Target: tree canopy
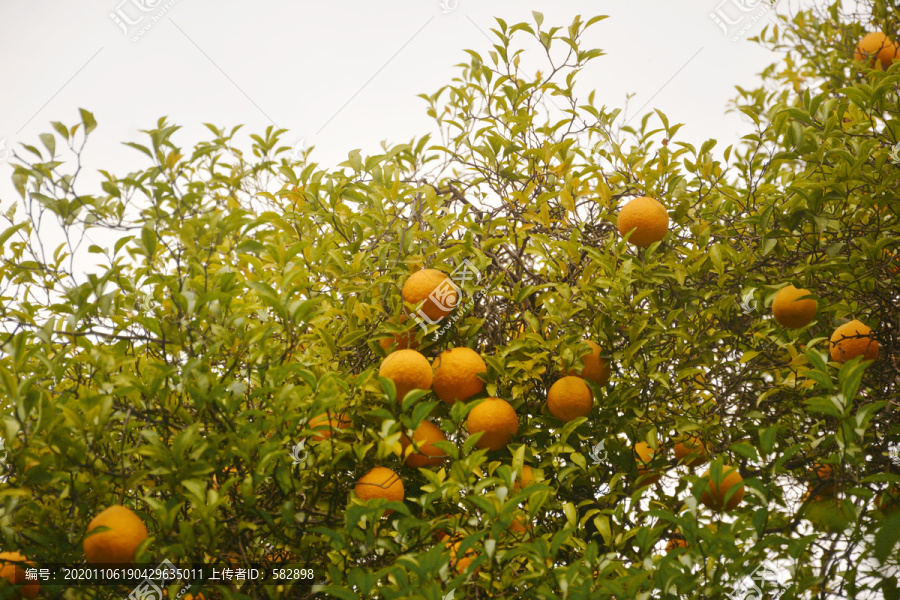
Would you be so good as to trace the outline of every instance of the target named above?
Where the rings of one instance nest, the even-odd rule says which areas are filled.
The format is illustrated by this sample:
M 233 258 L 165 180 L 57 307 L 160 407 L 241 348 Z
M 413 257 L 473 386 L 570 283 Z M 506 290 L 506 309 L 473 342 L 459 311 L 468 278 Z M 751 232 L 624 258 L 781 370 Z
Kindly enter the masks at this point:
M 241 149 L 240 129 L 209 126 L 209 140 L 183 149 L 177 127 L 164 118 L 129 147 L 145 156 L 146 166 L 124 176 L 103 171 L 100 189 L 83 190 L 81 154 L 97 124 L 89 111 L 16 151 L 13 181 L 22 198 L 1 234 L 0 370 L 7 481 L 0 489 L 1 546 L 37 562 L 83 564 L 85 529 L 108 505 L 128 505 L 150 532 L 134 557 L 140 565 L 221 560 L 243 565 L 280 551 L 314 576 L 291 587 L 206 586 L 207 598 L 473 598 L 724 598 L 751 583 L 783 598 L 900 598 L 900 311 L 900 52 L 889 68 L 856 49 L 870 31 L 900 39 L 900 11 L 894 1 L 876 0 L 853 12 L 841 2 L 782 15 L 754 40 L 779 53 L 755 89 L 738 89 L 732 108 L 747 117 L 747 134 L 731 144 L 685 141 L 661 109 L 624 124 L 621 110 L 597 105 L 578 75 L 604 52 L 584 47 L 584 32 L 605 17 L 578 18 L 566 27 L 496 20 L 490 49 L 471 50 L 452 82 L 424 98 L 435 131 L 370 155 L 354 149 L 338 168 L 322 169 L 309 149 L 296 161 L 276 128 L 251 137 L 252 151 Z M 483 389 L 453 404 L 424 389 L 397 398 L 397 380 L 378 373 L 400 345 L 427 358 L 432 370 L 448 348 L 471 348 L 484 360 Z M 421 269 L 436 269 L 453 281 L 453 311 L 428 320 L 403 298 L 405 282 Z M 639 246 L 616 228 L 623 205 L 640 196 L 656 199 L 669 217 L 663 240 Z M 494 396 L 514 408 L 518 429 L 499 449 L 481 448 L 488 434 L 469 434 L 470 414 Z M 549 389 L 569 372 L 582 375 L 593 400 L 588 414 L 563 421 L 546 406 Z M 772 317 L 773 300 L 789 284 L 817 303 L 810 322 L 789 329 Z M 436 463 L 414 468 L 403 459 L 408 439 L 426 420 L 440 428 Z M 836 328 L 855 319 L 871 329 L 878 356 L 844 357 Z M 363 499 L 359 480 L 377 466 L 392 470 L 403 484 L 400 497 Z M 84 277 L 73 260 L 86 231 L 117 232 L 113 246 L 88 245 L 96 271 Z M 58 248 L 44 247 L 38 234 L 42 219 L 58 219 L 67 237 Z M 610 377 L 587 377 L 590 341 L 597 345 Z M 721 481 L 731 468 L 740 475 L 743 498 Z M 103 590 L 77 588 L 68 598 L 102 597 Z M 688 441 L 696 452 L 683 458 L 676 443 Z M 519 65 L 544 61 L 536 73 Z M 763 565 L 779 579 L 759 577 Z

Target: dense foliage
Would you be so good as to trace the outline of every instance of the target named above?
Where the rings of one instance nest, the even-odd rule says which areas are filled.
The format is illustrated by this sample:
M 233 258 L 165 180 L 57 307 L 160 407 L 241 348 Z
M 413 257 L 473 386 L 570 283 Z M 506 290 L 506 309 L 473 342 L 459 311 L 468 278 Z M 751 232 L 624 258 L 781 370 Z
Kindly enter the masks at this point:
M 210 126 L 211 139 L 186 150 L 176 143 L 178 128 L 162 118 L 142 144 L 129 142 L 150 164 L 122 177 L 104 171 L 102 189 L 87 193 L 79 180 L 81 153 L 96 123 L 86 110 L 75 127 L 56 123 L 41 143 L 18 150 L 13 179 L 23 199 L 2 234 L 0 376 L 9 481 L 0 488 L 2 545 L 42 562 L 83 562 L 82 539 L 91 517 L 110 504 L 126 504 L 145 520 L 151 536 L 137 558 L 147 564 L 227 557 L 240 564 L 284 548 L 315 573 L 315 587 L 216 589 L 208 597 L 442 598 L 452 589 L 458 598 L 722 598 L 766 560 L 785 576 L 766 585 L 790 598 L 897 598 L 899 514 L 874 498 L 900 482 L 900 284 L 900 160 L 891 151 L 900 140 L 900 59 L 886 72 L 854 60 L 855 43 L 869 30 L 900 38 L 900 12 L 893 1 L 879 0 L 862 12 L 801 10 L 763 31 L 759 41 L 783 53 L 756 90 L 740 90 L 734 107 L 748 117 L 748 135 L 731 146 L 683 141 L 661 110 L 623 127 L 620 111 L 594 105 L 593 94 L 580 95 L 579 71 L 603 52 L 583 49 L 582 35 L 602 17 L 558 27 L 496 20 L 493 49 L 470 53 L 456 80 L 425 98 L 437 132 L 368 156 L 355 149 L 337 170 L 293 159 L 278 130 L 252 136 L 252 152 L 241 151 L 237 133 Z M 471 402 L 446 405 L 430 393 L 413 393 L 400 403 L 377 373 L 385 352 L 379 341 L 411 329 L 427 358 L 458 345 L 477 349 L 487 364 L 485 393 L 512 403 L 521 423 L 512 444 L 500 451 L 477 450 L 464 431 Z M 451 273 L 466 261 L 477 269 L 448 327 L 400 322 L 402 285 L 410 273 L 426 267 Z M 599 343 L 614 372 L 608 386 L 590 384 L 596 401 L 591 415 L 564 424 L 546 412 L 547 389 L 586 352 L 582 339 Z M 690 468 L 672 458 L 671 441 L 687 432 L 706 440 L 714 465 L 737 465 L 747 493 L 736 511 L 715 514 L 699 503 L 706 466 Z M 643 249 L 627 243 L 615 228 L 617 211 L 628 198 L 647 195 L 662 201 L 672 221 L 664 241 Z M 444 466 L 410 469 L 396 453 L 400 436 L 430 415 L 451 441 Z M 877 361 L 831 362 L 828 337 L 851 317 L 871 326 L 881 347 Z M 804 329 L 784 329 L 771 316 L 771 299 L 788 282 L 809 290 L 819 303 L 816 319 Z M 398 471 L 405 486 L 405 502 L 358 501 L 353 484 L 374 465 Z M 83 278 L 72 259 L 82 233 L 103 229 L 120 234 L 112 248 L 90 245 L 97 273 Z M 632 445 L 640 440 L 659 450 L 650 467 L 665 473 L 657 484 L 640 487 Z M 314 440 L 308 420 L 326 411 L 349 417 L 350 426 L 324 440 Z M 436 531 L 451 531 L 476 560 L 460 574 Z M 58 248 L 45 248 L 36 235 L 42 218 L 60 221 L 69 236 Z M 815 486 L 818 466 L 831 465 L 834 491 L 823 500 Z M 525 47 L 546 62 L 536 75 L 519 68 Z M 524 463 L 535 468 L 536 482 L 520 490 L 512 486 Z M 517 536 L 508 527 L 522 510 L 534 529 Z M 78 588 L 69 598 L 102 597 L 103 590 Z M 302 441 L 304 451 L 295 466 L 290 450 Z M 677 537 L 686 548 L 664 550 Z

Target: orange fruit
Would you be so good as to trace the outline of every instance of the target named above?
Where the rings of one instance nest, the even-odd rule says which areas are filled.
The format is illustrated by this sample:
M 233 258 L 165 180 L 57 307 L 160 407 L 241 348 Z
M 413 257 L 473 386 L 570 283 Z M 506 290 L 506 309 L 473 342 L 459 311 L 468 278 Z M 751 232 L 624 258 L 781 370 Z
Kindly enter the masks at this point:
M 443 402 L 450 403 L 464 401 L 482 392 L 484 388 L 484 382 L 478 377 L 478 373 L 486 373 L 487 369 L 486 364 L 478 353 L 471 349 L 463 347 L 443 351 L 434 361 L 434 379 L 432 387 L 435 393 Z
M 417 348 L 418 344 L 413 331 L 408 330 L 404 333 L 396 333 L 391 337 L 380 339 L 378 344 L 387 352 L 391 352 L 398 349 Z M 392 317 L 385 322 L 402 324 L 409 320 L 407 315 L 401 315 L 398 320 Z
M 773 316 L 778 323 L 785 327 L 794 329 L 806 326 L 814 319 L 817 309 L 817 301 L 813 299 L 796 300 L 811 293 L 806 289 L 799 289 L 790 284 L 780 289 L 776 295 L 772 305 Z
M 830 357 L 837 362 L 846 362 L 858 356 L 864 356 L 865 360 L 875 360 L 879 353 L 879 343 L 875 340 L 870 328 L 858 320 L 853 320 L 840 326 L 835 330 L 830 339 Z
M 526 322 L 523 321 L 518 324 L 516 332 L 512 335 L 512 339 L 520 339 L 524 338 L 527 332 L 526 329 L 530 329 L 530 332 L 537 333 L 537 330 L 533 327 L 528 327 Z
M 535 479 L 532 467 L 528 465 L 523 465 L 521 474 L 518 474 L 513 485 L 513 490 L 520 490 L 534 483 Z
M 664 206 L 656 199 L 645 196 L 632 199 L 618 212 L 617 227 L 622 237 L 631 232 L 633 232 L 628 242 L 640 247 L 646 247 L 656 242 L 661 241 L 668 230 L 669 222 L 669 216 Z
M 870 63 L 874 67 L 876 62 L 881 70 L 885 70 L 892 65 L 894 59 L 900 58 L 900 51 L 894 43 L 882 32 L 874 32 L 868 34 L 861 39 L 858 44 L 855 53 L 854 58 L 859 61 L 865 61 Z
M 196 595 L 188 593 L 183 597 L 183 600 L 206 600 L 205 596 L 201 593 L 197 593 Z
M 834 481 L 834 475 L 832 465 L 826 464 L 814 463 L 807 473 L 810 478 L 807 491 L 801 500 L 806 501 L 814 493 L 813 501 L 816 501 L 834 497 L 836 488 Z
M 18 600 L 22 598 L 27 598 L 32 599 L 36 597 L 40 588 L 40 582 L 26 579 L 26 565 L 33 567 L 34 563 L 27 560 L 25 556 L 18 552 L 0 552 L 0 579 L 6 579 L 11 585 L 21 586 L 10 596 L 4 596 Z
M 547 397 L 548 410 L 558 419 L 568 422 L 576 418 L 589 415 L 593 406 L 593 397 L 590 389 L 581 377 L 573 376 L 565 376 L 556 381 L 549 389 Z
M 681 538 L 671 538 L 668 542 L 665 548 L 667 554 L 678 548 L 685 548 L 685 549 L 689 547 L 688 543 L 685 539 Z
M 434 446 L 434 442 L 448 440 L 443 432 L 433 423 L 429 421 L 423 421 L 413 432 L 414 446 L 406 434 L 401 437 L 402 455 L 406 457 L 405 462 L 409 467 L 416 468 L 430 466 L 440 466 L 446 458 L 446 452 Z
M 354 491 L 360 500 L 365 501 L 382 498 L 391 501 L 405 501 L 405 491 L 403 483 L 398 474 L 390 469 L 383 467 L 374 467 L 359 479 L 355 485 Z M 390 509 L 385 511 L 385 517 L 394 511 Z
M 476 556 L 475 548 L 469 548 L 460 558 L 458 555 L 459 548 L 461 541 L 446 543 L 446 547 L 450 551 L 451 559 L 449 564 L 450 568 L 458 574 L 463 573 L 470 565 Z M 480 566 L 473 571 L 473 576 L 479 572 Z
M 509 532 L 519 537 L 530 537 L 533 531 L 534 524 L 529 521 L 526 514 L 523 512 L 519 512 L 511 522 L 508 528 Z
M 135 513 L 125 506 L 117 505 L 112 505 L 94 517 L 88 525 L 83 544 L 84 553 L 88 563 L 95 564 L 117 564 L 122 565 L 132 563 L 138 546 L 149 536 L 145 524 Z M 108 530 L 90 533 L 99 527 L 108 527 Z
M 383 361 L 378 373 L 379 377 L 385 377 L 392 380 L 396 389 L 396 398 L 398 402 L 402 401 L 408 392 L 414 389 L 425 390 L 430 390 L 433 382 L 433 369 L 427 358 L 415 350 L 407 349 L 402 349 L 389 354 Z
M 219 489 L 220 485 L 217 479 L 216 474 L 213 474 L 212 477 L 213 488 L 217 490 Z M 237 471 L 236 467 L 232 467 L 225 468 L 224 472 L 225 474 L 230 473 L 236 473 Z
M 742 501 L 745 491 L 742 477 L 735 467 L 726 465 L 722 467 L 721 476 L 717 478 L 713 478 L 708 468 L 701 477 L 707 480 L 707 486 L 701 494 L 701 502 L 714 511 L 730 511 L 736 508 Z M 733 488 L 733 494 L 726 501 L 726 497 Z
M 337 415 L 337 418 L 329 418 L 328 415 L 323 413 L 310 419 L 308 428 L 318 432 L 312 439 L 314 441 L 323 441 L 329 438 L 340 429 L 346 428 L 351 425 L 351 421 L 343 414 Z
M 404 284 L 402 290 L 402 297 L 405 304 L 415 307 L 423 313 L 432 321 L 437 321 L 448 315 L 458 303 L 458 288 L 446 274 L 436 269 L 423 269 L 411 275 Z
M 888 264 L 887 269 L 891 272 L 895 274 L 900 274 L 900 253 L 894 253 L 886 247 L 883 251 L 886 256 L 885 257 Z
M 296 562 L 297 560 L 296 556 L 289 550 L 285 548 L 278 548 L 267 553 L 264 558 L 264 562 Z
M 633 445 L 633 450 L 636 455 L 637 470 L 639 476 L 643 476 L 649 473 L 654 473 L 647 468 L 652 461 L 655 453 L 651 446 L 646 441 L 640 441 Z M 662 478 L 660 474 L 656 473 L 643 479 L 641 483 L 641 487 L 657 483 Z
M 676 460 L 684 464 L 689 467 L 696 467 L 708 462 L 708 450 L 705 443 L 695 436 L 684 436 L 675 443 L 673 450 Z
M 476 447 L 495 451 L 503 448 L 510 443 L 512 436 L 518 432 L 518 417 L 513 407 L 507 402 L 499 398 L 487 398 L 474 407 L 468 414 L 467 423 L 467 430 L 470 436 L 480 432 L 484 432 L 480 439 L 476 442 Z
M 610 367 L 607 361 L 601 357 L 602 348 L 597 344 L 589 340 L 584 340 L 591 348 L 591 352 L 581 357 L 584 367 L 579 373 L 577 369 L 570 369 L 567 375 L 574 376 L 579 376 L 594 381 L 597 385 L 602 387 L 609 381 L 611 373 Z

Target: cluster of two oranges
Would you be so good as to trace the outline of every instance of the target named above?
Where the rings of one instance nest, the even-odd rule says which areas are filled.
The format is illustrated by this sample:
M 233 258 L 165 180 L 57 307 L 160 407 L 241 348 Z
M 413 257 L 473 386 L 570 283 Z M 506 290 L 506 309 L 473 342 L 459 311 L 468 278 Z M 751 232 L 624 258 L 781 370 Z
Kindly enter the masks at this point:
M 830 355 L 833 361 L 843 363 L 862 355 L 865 360 L 875 360 L 879 353 L 879 346 L 870 328 L 858 320 L 854 319 L 837 327 L 830 337 Z M 790 284 L 780 289 L 773 300 L 772 309 L 774 319 L 785 328 L 795 329 L 804 327 L 814 320 L 817 310 L 817 301 L 813 298 L 808 298 L 812 294 L 806 289 L 799 289 Z

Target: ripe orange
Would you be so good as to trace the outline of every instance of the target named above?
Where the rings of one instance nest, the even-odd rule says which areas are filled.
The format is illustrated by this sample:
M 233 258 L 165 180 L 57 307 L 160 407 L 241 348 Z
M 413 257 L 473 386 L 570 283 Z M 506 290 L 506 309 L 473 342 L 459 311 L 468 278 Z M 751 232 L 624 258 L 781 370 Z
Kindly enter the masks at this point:
M 495 451 L 503 448 L 510 443 L 512 437 L 518 430 L 518 418 L 514 409 L 508 402 L 499 398 L 488 398 L 482 401 L 469 412 L 467 420 L 467 430 L 470 436 L 480 432 L 484 432 L 480 439 L 476 442 L 476 447 L 489 449 Z
M 343 414 L 337 415 L 337 418 L 328 418 L 328 414 L 324 413 L 314 417 L 309 421 L 308 428 L 318 432 L 312 439 L 314 441 L 322 441 L 327 439 L 339 430 L 351 426 L 351 421 Z
M 856 60 L 869 62 L 874 68 L 876 61 L 881 70 L 885 70 L 892 65 L 894 59 L 900 58 L 900 51 L 894 43 L 882 32 L 874 32 L 868 34 L 861 39 L 857 46 L 854 57 Z
M 139 517 L 127 507 L 119 505 L 112 505 L 100 513 L 89 523 L 83 543 L 84 552 L 88 563 L 95 564 L 125 564 L 132 563 L 138 546 L 149 536 L 145 525 Z M 91 534 L 93 530 L 104 526 L 110 529 Z
M 33 566 L 33 562 L 27 560 L 25 556 L 18 552 L 0 552 L 0 579 L 5 579 L 13 585 L 21 585 L 10 597 L 16 600 L 23 598 L 27 598 L 32 599 L 36 597 L 40 588 L 40 582 L 26 579 L 26 565 Z
M 217 490 L 219 489 L 220 485 L 217 479 L 216 474 L 212 474 L 212 480 L 213 488 Z M 237 471 L 236 467 L 232 466 L 224 469 L 223 473 L 227 474 L 230 473 L 236 473 Z
M 297 560 L 296 556 L 291 551 L 286 548 L 278 548 L 272 550 L 265 555 L 264 560 L 266 562 L 296 562 Z
M 889 248 L 884 248 L 883 252 L 888 266 L 886 268 L 891 272 L 895 274 L 900 274 L 900 253 L 892 252 Z
M 198 593 L 195 595 L 188 593 L 183 598 L 183 600 L 206 600 L 205 596 L 201 593 Z
M 529 521 L 527 515 L 523 512 L 519 512 L 511 522 L 507 530 L 518 537 L 529 537 L 532 535 L 535 524 Z
M 460 558 L 458 555 L 459 548 L 461 541 L 445 543 L 450 553 L 451 557 L 449 565 L 457 574 L 463 573 L 470 565 L 476 556 L 475 548 L 469 548 Z M 477 567 L 474 571 L 472 575 L 477 575 L 481 567 Z
M 393 334 L 393 337 L 384 338 L 379 340 L 379 345 L 388 353 L 398 349 L 417 348 L 418 342 L 415 337 L 415 333 L 411 330 L 408 330 L 404 333 L 399 333 Z M 392 317 L 385 322 L 404 324 L 408 319 L 406 315 L 400 315 L 399 320 Z
M 807 474 L 810 478 L 807 491 L 802 499 L 804 502 L 814 492 L 813 501 L 825 499 L 834 497 L 836 488 L 834 481 L 834 474 L 832 466 L 827 464 L 814 463 L 812 467 L 808 469 Z
M 817 309 L 817 301 L 813 299 L 796 300 L 811 293 L 806 289 L 799 289 L 790 284 L 781 289 L 777 294 L 772 305 L 773 316 L 778 323 L 787 328 L 795 329 L 806 326 L 814 319 Z
M 581 357 L 585 367 L 579 373 L 577 369 L 570 369 L 567 375 L 574 376 L 579 376 L 594 381 L 599 387 L 605 385 L 609 380 L 611 373 L 610 367 L 607 361 L 601 357 L 602 348 L 597 344 L 589 340 L 584 340 L 591 348 L 591 352 Z
M 689 547 L 688 542 L 683 538 L 677 537 L 669 540 L 665 548 L 667 554 L 678 548 L 685 548 L 685 549 Z
M 392 380 L 396 389 L 396 398 L 398 402 L 402 401 L 408 392 L 414 389 L 430 390 L 433 382 L 433 369 L 427 358 L 415 350 L 403 349 L 394 352 L 387 356 L 382 363 L 378 375 Z
M 458 289 L 451 279 L 444 273 L 435 269 L 423 269 L 411 275 L 404 284 L 402 290 L 402 297 L 405 304 L 417 307 L 432 321 L 436 321 L 448 315 L 458 303 Z
M 684 464 L 689 467 L 696 467 L 708 462 L 708 450 L 705 443 L 695 436 L 684 436 L 676 442 L 673 449 L 676 460 Z
M 464 401 L 482 392 L 485 383 L 478 377 L 478 373 L 485 373 L 487 369 L 486 364 L 478 353 L 471 349 L 464 347 L 460 347 L 444 351 L 434 360 L 434 375 L 433 390 L 440 399 L 447 403 Z
M 520 339 L 524 338 L 527 332 L 526 329 L 530 330 L 530 332 L 537 333 L 537 330 L 533 327 L 528 327 L 526 322 L 523 321 L 518 324 L 516 331 L 512 336 L 511 339 Z
M 640 441 L 633 445 L 633 451 L 636 455 L 637 470 L 640 478 L 648 473 L 654 473 L 648 467 L 652 461 L 655 453 L 651 446 L 646 441 Z M 641 480 L 641 487 L 657 483 L 661 477 L 660 473 L 655 473 Z M 656 450 L 660 451 L 661 447 Z
M 840 326 L 835 330 L 830 339 L 830 353 L 832 360 L 843 363 L 863 354 L 865 360 L 875 360 L 879 353 L 879 343 L 875 340 L 870 328 L 858 320 L 853 320 Z
M 518 474 L 513 485 L 513 490 L 520 490 L 534 483 L 535 479 L 532 467 L 528 465 L 523 465 L 521 474 Z
M 429 466 L 440 466 L 446 458 L 446 452 L 434 446 L 434 442 L 448 440 L 443 432 L 433 423 L 429 421 L 423 421 L 413 432 L 415 447 L 405 433 L 401 438 L 402 453 L 408 466 L 414 468 Z
M 405 501 L 405 491 L 403 483 L 398 474 L 390 469 L 383 467 L 374 467 L 357 481 L 354 488 L 357 498 L 363 501 L 382 498 L 392 501 Z M 394 511 L 390 509 L 385 511 L 385 517 Z
M 644 196 L 632 199 L 621 209 L 618 216 L 617 226 L 620 233 L 623 237 L 629 232 L 633 232 L 629 239 L 630 243 L 640 247 L 645 247 L 662 240 L 668 229 L 669 223 L 669 216 L 664 206 L 656 199 Z
M 568 422 L 576 418 L 589 415 L 593 406 L 593 397 L 590 389 L 581 377 L 573 376 L 565 376 L 556 381 L 549 389 L 547 397 L 548 410 L 558 419 Z
M 742 501 L 745 491 L 742 476 L 733 466 L 722 466 L 721 477 L 713 479 L 708 468 L 702 476 L 707 480 L 707 486 L 701 494 L 701 502 L 714 511 L 730 511 L 736 508 Z M 735 491 L 726 502 L 726 497 L 733 487 Z

